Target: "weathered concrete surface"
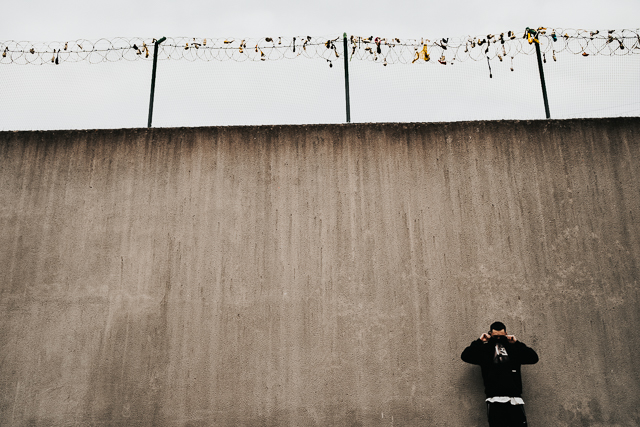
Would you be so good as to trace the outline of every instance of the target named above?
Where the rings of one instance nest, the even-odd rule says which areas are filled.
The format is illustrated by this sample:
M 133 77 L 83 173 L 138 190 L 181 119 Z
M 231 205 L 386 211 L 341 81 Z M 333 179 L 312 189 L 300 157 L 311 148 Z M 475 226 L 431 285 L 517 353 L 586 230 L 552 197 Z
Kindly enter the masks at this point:
M 0 133 L 0 309 L 0 425 L 314 426 L 486 426 L 480 370 L 459 360 L 460 352 L 495 320 L 504 320 L 510 331 L 539 352 L 541 362 L 523 369 L 527 412 L 532 426 L 635 426 L 640 424 L 639 308 L 640 226 L 640 119 L 351 125 Z

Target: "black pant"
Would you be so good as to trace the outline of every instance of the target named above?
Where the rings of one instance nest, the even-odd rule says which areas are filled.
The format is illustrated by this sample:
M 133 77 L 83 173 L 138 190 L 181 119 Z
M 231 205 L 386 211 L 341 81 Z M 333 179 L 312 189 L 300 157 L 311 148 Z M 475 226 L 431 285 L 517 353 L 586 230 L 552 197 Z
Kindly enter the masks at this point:
M 487 412 L 489 424 L 490 427 L 527 427 L 526 415 L 524 409 L 524 405 L 513 405 L 509 403 L 491 403 L 487 402 Z

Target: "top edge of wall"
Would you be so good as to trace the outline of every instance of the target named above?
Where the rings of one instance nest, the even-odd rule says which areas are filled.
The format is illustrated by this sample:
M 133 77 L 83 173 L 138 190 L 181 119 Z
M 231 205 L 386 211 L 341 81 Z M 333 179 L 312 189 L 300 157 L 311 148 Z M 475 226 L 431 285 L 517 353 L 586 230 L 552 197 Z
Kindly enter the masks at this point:
M 590 123 L 611 124 L 628 122 L 640 122 L 640 117 L 613 117 L 611 118 L 588 118 L 554 119 L 503 120 L 489 120 L 442 122 L 382 122 L 360 123 L 320 124 L 292 124 L 270 125 L 241 125 L 219 126 L 173 127 L 108 128 L 96 129 L 68 129 L 46 130 L 14 130 L 0 131 L 0 136 L 4 134 L 35 133 L 67 134 L 76 133 L 147 133 L 204 130 L 208 129 L 227 130 L 240 129 L 244 130 L 253 129 L 259 131 L 285 129 L 301 129 L 360 128 L 401 128 L 406 129 L 413 128 L 436 127 L 454 128 L 472 125 L 480 126 L 497 125 L 511 126 L 516 125 L 549 125 L 558 126 Z

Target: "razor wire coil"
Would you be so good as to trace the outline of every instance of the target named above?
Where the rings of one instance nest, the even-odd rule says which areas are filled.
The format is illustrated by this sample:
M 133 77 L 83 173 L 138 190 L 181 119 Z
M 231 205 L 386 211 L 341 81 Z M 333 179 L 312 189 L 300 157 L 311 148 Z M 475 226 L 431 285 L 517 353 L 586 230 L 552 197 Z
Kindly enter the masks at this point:
M 548 29 L 540 27 L 536 30 L 526 30 L 519 33 L 509 32 L 484 36 L 432 39 L 409 39 L 351 36 L 347 37 L 347 56 L 351 59 L 379 62 L 383 65 L 394 64 L 430 63 L 451 64 L 459 62 L 497 59 L 501 61 L 521 55 L 535 55 L 535 44 L 539 43 L 541 52 L 556 61 L 556 54 L 616 56 L 640 54 L 640 29 L 598 30 Z M 192 38 L 188 37 L 168 38 L 158 46 L 158 60 L 215 61 L 270 61 L 300 57 L 321 59 L 331 63 L 344 55 L 342 37 L 265 37 L 256 39 L 228 38 Z M 155 38 L 119 38 L 91 41 L 82 39 L 62 42 L 44 42 L 6 41 L 0 42 L 0 64 L 56 64 L 82 62 L 96 63 L 121 61 L 152 60 Z

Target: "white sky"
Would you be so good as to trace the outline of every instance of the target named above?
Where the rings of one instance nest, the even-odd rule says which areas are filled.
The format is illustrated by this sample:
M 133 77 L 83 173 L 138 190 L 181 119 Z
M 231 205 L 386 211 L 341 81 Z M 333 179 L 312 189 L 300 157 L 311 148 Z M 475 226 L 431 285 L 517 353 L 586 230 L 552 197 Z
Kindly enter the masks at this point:
M 231 1 L 124 1 L 35 0 L 5 2 L 0 9 L 0 41 L 57 42 L 123 37 L 157 38 L 161 37 L 238 38 L 351 35 L 408 38 L 430 38 L 476 36 L 512 31 L 520 33 L 527 27 L 601 30 L 640 28 L 640 0 L 578 1 L 466 1 L 371 1 L 363 2 L 326 0 L 315 2 L 237 0 Z M 189 126 L 241 124 L 344 123 L 344 80 L 340 60 L 331 70 L 323 60 L 296 59 L 263 63 L 165 61 L 159 65 L 153 126 Z M 517 56 L 512 73 L 507 62 L 492 62 L 493 79 L 489 79 L 487 61 L 471 62 L 444 68 L 434 60 L 422 66 L 402 64 L 385 67 L 365 61 L 353 61 L 350 66 L 352 122 L 481 120 L 486 119 L 544 119 L 539 77 L 534 56 Z M 4 98 L 0 105 L 0 130 L 137 127 L 145 127 L 147 121 L 151 65 L 149 60 L 100 64 L 66 63 L 59 66 L 0 64 Z M 640 56 L 584 58 L 569 54 L 555 63 L 548 58 L 546 69 L 552 118 L 628 115 L 640 115 Z
M 385 37 L 452 37 L 521 30 L 527 27 L 544 26 L 566 28 L 640 28 L 640 0 L 574 0 L 500 1 L 461 0 L 437 1 L 342 1 L 328 0 L 313 2 L 304 2 L 288 0 L 264 1 L 253 0 L 201 1 L 134 0 L 128 1 L 31 0 L 4 2 L 1 8 L 0 40 L 52 41 L 122 37 L 228 37 L 252 37 L 308 35 L 315 36 L 341 34 L 371 35 Z

